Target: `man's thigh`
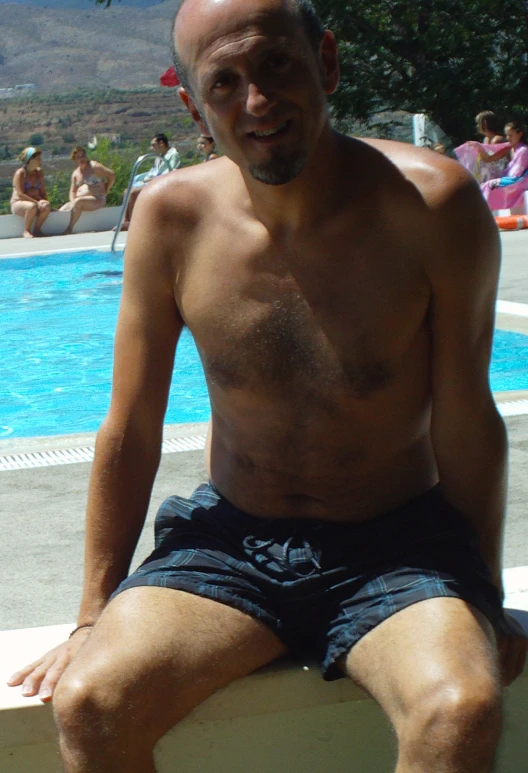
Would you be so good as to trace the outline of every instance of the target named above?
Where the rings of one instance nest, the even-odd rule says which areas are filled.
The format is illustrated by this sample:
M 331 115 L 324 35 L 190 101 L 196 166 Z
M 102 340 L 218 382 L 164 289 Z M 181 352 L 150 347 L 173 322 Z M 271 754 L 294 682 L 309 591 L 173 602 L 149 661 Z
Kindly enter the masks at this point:
M 189 593 L 161 587 L 135 587 L 122 592 L 109 603 L 84 646 L 65 674 L 66 682 L 90 685 L 96 699 L 107 705 L 109 700 L 126 709 L 160 737 L 178 721 L 218 689 L 268 663 L 286 652 L 286 647 L 265 624 L 227 605 Z
M 366 634 L 341 661 L 341 668 L 376 699 L 397 729 L 399 721 L 406 718 L 433 690 L 450 689 L 470 683 L 500 690 L 498 659 L 495 635 L 489 622 L 482 614 L 460 599 L 449 597 L 438 597 L 422 601 L 397 612 Z

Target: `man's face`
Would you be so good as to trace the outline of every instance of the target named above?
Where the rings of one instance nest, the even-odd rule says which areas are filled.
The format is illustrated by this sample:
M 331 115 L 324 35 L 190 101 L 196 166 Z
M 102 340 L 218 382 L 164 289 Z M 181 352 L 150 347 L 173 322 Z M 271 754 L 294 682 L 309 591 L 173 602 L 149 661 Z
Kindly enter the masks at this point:
M 150 143 L 151 151 L 154 153 L 161 154 L 159 155 L 164 155 L 166 151 L 164 143 L 154 138 L 153 137 Z
M 299 19 L 282 0 L 187 0 L 180 12 L 175 30 L 180 54 L 187 65 L 192 89 L 191 105 L 199 112 L 204 124 L 228 156 L 255 179 L 270 185 L 281 185 L 295 179 L 303 169 L 326 120 L 326 92 L 323 69 L 300 24 Z

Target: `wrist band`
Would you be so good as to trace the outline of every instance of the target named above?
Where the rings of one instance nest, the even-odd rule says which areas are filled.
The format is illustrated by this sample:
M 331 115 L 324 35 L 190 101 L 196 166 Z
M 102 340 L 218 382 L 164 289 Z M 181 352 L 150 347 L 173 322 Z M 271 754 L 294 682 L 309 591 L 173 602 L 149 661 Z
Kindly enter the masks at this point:
M 88 624 L 83 624 L 78 626 L 69 634 L 69 638 L 71 638 L 74 634 L 80 630 L 85 628 L 94 627 L 94 623 L 86 623 Z

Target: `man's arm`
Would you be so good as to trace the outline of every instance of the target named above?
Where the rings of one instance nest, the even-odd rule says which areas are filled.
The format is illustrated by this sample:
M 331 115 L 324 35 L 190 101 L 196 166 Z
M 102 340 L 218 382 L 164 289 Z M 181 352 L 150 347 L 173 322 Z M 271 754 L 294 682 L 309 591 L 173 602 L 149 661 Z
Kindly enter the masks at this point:
M 495 305 L 500 264 L 500 245 L 497 231 L 490 212 L 474 182 L 466 175 L 457 171 L 446 182 L 447 194 L 434 213 L 438 240 L 430 265 L 432 354 L 432 440 L 442 489 L 447 499 L 471 520 L 478 537 L 482 554 L 489 566 L 495 583 L 502 593 L 501 568 L 507 480 L 507 442 L 504 424 L 497 410 L 490 390 L 488 375 L 494 326 Z
M 126 576 L 145 519 L 153 483 L 160 459 L 163 423 L 171 380 L 175 349 L 183 324 L 174 300 L 171 256 L 173 248 L 172 240 L 163 238 L 164 224 L 159 222 L 155 196 L 142 197 L 129 235 L 126 251 L 122 298 L 115 339 L 113 387 L 110 410 L 98 434 L 88 496 L 84 591 L 78 624 L 96 620 L 109 596 Z
M 435 210 L 437 244 L 429 264 L 432 294 L 431 311 L 432 355 L 432 410 L 431 433 L 441 486 L 446 498 L 471 521 L 477 536 L 481 552 L 491 571 L 494 582 L 502 598 L 502 558 L 507 486 L 507 442 L 505 426 L 496 408 L 489 386 L 488 374 L 494 326 L 494 313 L 500 265 L 500 250 L 497 228 L 476 184 L 461 168 L 456 168 L 446 186 L 446 196 Z M 518 623 L 504 611 L 500 629 L 496 633 L 503 684 L 508 685 L 523 671 L 528 642 Z
M 98 434 L 89 490 L 87 513 L 84 584 L 78 625 L 92 624 L 97 620 L 112 593 L 126 576 L 146 515 L 152 487 L 160 457 L 163 424 L 172 372 L 175 349 L 183 324 L 174 299 L 173 281 L 175 253 L 183 239 L 175 238 L 174 213 L 169 218 L 167 198 L 151 189 L 140 199 L 128 239 L 124 267 L 123 290 L 115 341 L 113 384 L 110 410 Z M 9 683 L 13 685 L 23 683 L 23 693 L 30 696 L 39 693 L 42 700 L 49 700 L 60 677 L 85 640 L 90 628 L 83 628 L 74 637 L 13 676 Z

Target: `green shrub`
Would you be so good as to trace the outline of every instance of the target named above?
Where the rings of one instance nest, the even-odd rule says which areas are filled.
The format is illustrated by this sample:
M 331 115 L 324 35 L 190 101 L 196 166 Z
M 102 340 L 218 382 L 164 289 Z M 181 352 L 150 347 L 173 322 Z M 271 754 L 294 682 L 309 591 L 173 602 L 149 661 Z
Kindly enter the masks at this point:
M 46 176 L 46 189 L 48 197 L 53 209 L 58 209 L 69 200 L 69 193 L 71 176 L 64 172 L 57 172 L 51 177 Z
M 43 145 L 45 141 L 45 137 L 40 133 L 34 133 L 30 136 L 29 141 L 29 145 L 32 146 L 38 146 Z

